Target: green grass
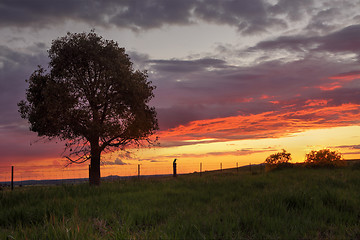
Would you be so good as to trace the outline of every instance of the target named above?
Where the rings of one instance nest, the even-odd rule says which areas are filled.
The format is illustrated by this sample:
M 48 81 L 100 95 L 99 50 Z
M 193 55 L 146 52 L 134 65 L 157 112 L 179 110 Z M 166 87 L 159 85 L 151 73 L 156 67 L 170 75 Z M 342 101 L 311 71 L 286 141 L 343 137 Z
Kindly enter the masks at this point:
M 135 179 L 103 184 L 99 187 L 90 187 L 86 184 L 42 187 L 38 186 L 18 188 L 12 191 L 0 191 L 0 239 L 356 239 L 360 238 L 360 169 L 347 167 L 336 169 L 310 169 L 300 168 L 286 169 L 265 173 L 255 170 L 252 175 L 247 171 L 227 171 L 210 173 L 204 173 L 201 177 L 197 175 L 186 175 L 175 178 Z

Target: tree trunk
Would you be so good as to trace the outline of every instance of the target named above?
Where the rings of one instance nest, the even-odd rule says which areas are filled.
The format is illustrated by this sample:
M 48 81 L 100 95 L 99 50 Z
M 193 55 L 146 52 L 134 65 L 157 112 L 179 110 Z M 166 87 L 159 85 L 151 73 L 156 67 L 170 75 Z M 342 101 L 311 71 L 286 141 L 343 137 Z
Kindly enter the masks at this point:
M 101 153 L 100 148 L 98 142 L 97 142 L 93 144 L 91 142 L 91 161 L 89 171 L 89 183 L 91 186 L 95 186 L 100 185 L 100 155 Z

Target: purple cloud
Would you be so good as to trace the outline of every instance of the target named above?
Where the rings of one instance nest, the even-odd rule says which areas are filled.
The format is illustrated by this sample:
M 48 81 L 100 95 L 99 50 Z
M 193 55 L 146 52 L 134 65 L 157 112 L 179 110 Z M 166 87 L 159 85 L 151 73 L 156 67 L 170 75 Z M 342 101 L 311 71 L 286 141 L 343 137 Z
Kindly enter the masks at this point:
M 289 1 L 283 0 L 273 5 L 265 1 L 257 0 L 245 0 L 241 1 L 231 0 L 227 1 L 215 0 L 208 1 L 194 0 L 175 0 L 170 2 L 166 0 L 153 1 L 149 0 L 131 0 L 119 1 L 111 0 L 107 1 L 93 0 L 87 1 L 83 0 L 77 1 L 66 0 L 62 1 L 46 1 L 42 0 L 28 1 L 14 1 L 4 0 L 0 6 L 0 25 L 14 27 L 41 27 L 63 23 L 67 20 L 79 21 L 106 27 L 110 25 L 131 29 L 135 31 L 146 29 L 159 28 L 165 25 L 186 25 L 195 24 L 199 21 L 211 22 L 217 24 L 224 24 L 236 27 L 241 32 L 247 34 L 253 34 L 266 32 L 270 29 L 283 28 L 287 28 L 287 21 L 283 18 L 287 18 L 291 21 L 300 21 L 313 5 L 313 1 Z

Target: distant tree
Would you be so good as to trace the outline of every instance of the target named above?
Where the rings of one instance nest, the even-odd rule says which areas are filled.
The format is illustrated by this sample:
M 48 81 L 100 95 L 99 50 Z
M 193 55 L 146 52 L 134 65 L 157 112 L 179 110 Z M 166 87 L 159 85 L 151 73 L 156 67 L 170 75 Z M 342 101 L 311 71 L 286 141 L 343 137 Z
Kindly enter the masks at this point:
M 27 119 L 30 124 L 30 130 L 38 133 L 38 135 L 51 139 L 57 138 L 68 141 L 65 146 L 66 156 L 70 163 L 82 163 L 90 160 L 90 185 L 100 185 L 100 165 L 101 153 L 121 149 L 133 144 L 140 144 L 145 141 L 151 142 L 150 137 L 158 128 L 155 108 L 148 106 L 149 101 L 154 97 L 153 93 L 154 87 L 147 79 L 147 73 L 132 69 L 132 64 L 124 48 L 120 48 L 117 43 L 111 40 L 105 40 L 93 31 L 89 33 L 70 33 L 53 41 L 49 51 L 50 64 L 49 62 L 50 74 L 39 66 L 27 81 L 29 85 L 26 91 L 26 100 L 18 103 L 20 113 L 22 118 Z
M 265 163 L 268 164 L 274 165 L 279 164 L 285 164 L 289 163 L 290 160 L 291 162 L 291 153 L 286 152 L 285 148 L 284 150 L 283 148 L 282 152 L 277 152 L 279 153 L 272 154 L 268 157 L 266 158 Z
M 343 158 L 340 152 L 332 151 L 329 149 L 322 149 L 324 150 L 314 151 L 314 150 L 307 154 L 306 155 L 305 164 L 308 166 L 334 166 L 341 165 Z

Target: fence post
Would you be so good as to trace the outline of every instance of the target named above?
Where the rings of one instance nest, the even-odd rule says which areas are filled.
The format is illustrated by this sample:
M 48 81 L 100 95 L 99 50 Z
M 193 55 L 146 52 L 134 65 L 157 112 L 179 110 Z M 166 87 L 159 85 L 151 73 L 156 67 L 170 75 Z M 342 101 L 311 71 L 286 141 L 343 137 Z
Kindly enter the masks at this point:
M 174 159 L 173 164 L 173 177 L 176 177 L 177 176 L 176 167 L 176 160 L 178 159 Z
M 89 164 L 89 181 L 90 183 L 91 173 L 91 164 Z
M 237 173 L 239 169 L 238 166 L 238 161 L 236 164 Z
M 140 164 L 138 164 L 138 178 L 140 178 Z
M 200 161 L 200 177 L 202 174 L 202 163 Z
M 222 172 L 222 163 L 220 163 L 220 169 Z
M 12 166 L 11 175 L 11 190 L 15 189 L 14 188 L 13 178 L 14 172 L 14 166 Z

